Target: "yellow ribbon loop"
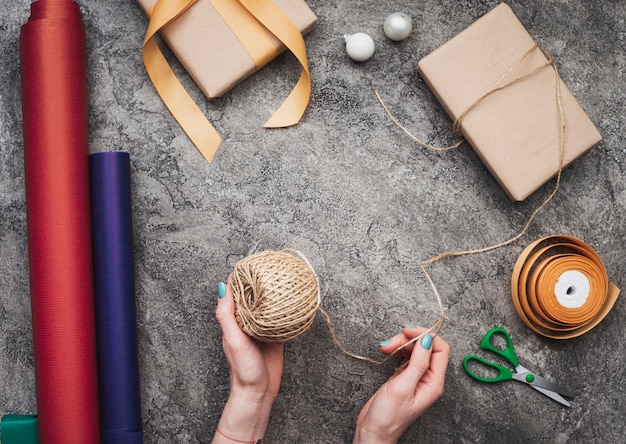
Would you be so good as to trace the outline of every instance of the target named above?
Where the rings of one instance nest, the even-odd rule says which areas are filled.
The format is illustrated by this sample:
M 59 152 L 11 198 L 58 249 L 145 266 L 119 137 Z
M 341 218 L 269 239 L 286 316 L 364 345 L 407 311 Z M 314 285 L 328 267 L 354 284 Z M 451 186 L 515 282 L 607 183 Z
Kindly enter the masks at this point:
M 311 80 L 304 40 L 301 32 L 286 14 L 270 0 L 211 0 L 213 5 L 254 61 L 257 70 L 276 57 L 277 53 L 273 51 L 262 51 L 258 48 L 268 48 L 268 37 L 264 30 L 268 31 L 296 56 L 303 68 L 300 78 L 291 92 L 280 107 L 263 126 L 267 128 L 277 128 L 291 126 L 297 124 L 307 108 L 311 92 Z M 195 0 L 159 0 L 146 12 L 150 19 L 143 47 L 143 56 L 146 69 L 158 93 L 174 117 L 207 161 L 211 161 L 220 144 L 222 139 L 179 81 L 161 51 L 155 39 L 156 33 L 175 20 L 197 1 Z
M 239 0 L 257 20 L 261 23 L 296 56 L 303 69 L 298 82 L 280 107 L 263 126 L 267 128 L 277 128 L 290 126 L 298 123 L 305 111 L 309 101 L 311 92 L 311 81 L 305 45 L 302 34 L 289 18 L 270 0 Z
M 158 31 L 173 21 L 188 9 L 197 0 L 159 0 L 148 12 L 150 20 L 143 46 L 143 58 L 146 69 L 159 95 L 174 117 L 207 161 L 211 161 L 222 140 L 220 136 L 204 115 L 179 81 L 158 46 L 155 36 Z

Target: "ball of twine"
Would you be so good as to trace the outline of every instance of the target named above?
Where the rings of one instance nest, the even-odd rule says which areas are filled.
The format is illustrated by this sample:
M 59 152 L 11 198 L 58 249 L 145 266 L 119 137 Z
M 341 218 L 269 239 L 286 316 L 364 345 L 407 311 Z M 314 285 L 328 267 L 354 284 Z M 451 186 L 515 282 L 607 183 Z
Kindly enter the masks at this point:
M 279 251 L 265 251 L 254 254 L 239 261 L 230 277 L 230 281 L 235 303 L 235 316 L 238 323 L 246 334 L 261 341 L 273 343 L 285 342 L 296 338 L 309 329 L 315 316 L 321 300 L 320 295 L 319 280 L 312 266 L 298 250 L 284 249 Z

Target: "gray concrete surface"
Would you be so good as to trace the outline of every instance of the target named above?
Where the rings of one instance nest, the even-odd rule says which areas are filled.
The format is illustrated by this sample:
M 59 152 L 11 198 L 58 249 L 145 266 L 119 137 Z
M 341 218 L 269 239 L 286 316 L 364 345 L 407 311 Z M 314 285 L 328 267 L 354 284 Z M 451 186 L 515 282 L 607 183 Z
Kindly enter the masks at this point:
M 555 187 L 552 181 L 522 203 L 511 203 L 467 144 L 452 152 L 437 153 L 420 148 L 389 121 L 373 93 L 377 87 L 402 121 L 416 134 L 441 145 L 454 141 L 450 122 L 416 71 L 417 61 L 495 6 L 492 0 L 356 1 L 309 0 L 318 18 L 317 28 L 306 37 L 313 83 L 311 103 L 300 125 L 280 131 L 260 127 L 295 83 L 300 67 L 287 53 L 217 101 L 206 101 L 183 73 L 182 80 L 225 138 L 212 164 L 206 164 L 160 101 L 143 67 L 141 49 L 147 21 L 133 0 L 82 0 L 81 4 L 87 30 L 91 151 L 129 151 L 132 159 L 138 320 L 143 410 L 147 443 L 209 443 L 228 393 L 228 368 L 221 350 L 221 335 L 214 319 L 217 282 L 225 279 L 237 260 L 256 250 L 294 247 L 308 256 L 322 280 L 323 306 L 334 320 L 338 336 L 351 351 L 377 358 L 377 343 L 395 334 L 403 324 L 430 325 L 439 314 L 432 292 L 417 266 L 419 261 L 447 250 L 475 248 L 497 243 L 520 231 L 531 213 Z M 624 443 L 626 432 L 625 306 L 622 298 L 599 327 L 575 340 L 553 341 L 534 334 L 519 320 L 510 299 L 510 270 L 523 247 L 540 236 L 562 233 L 578 237 L 593 246 L 603 259 L 612 280 L 624 287 L 625 142 L 626 1 L 534 0 L 509 3 L 527 29 L 556 60 L 562 77 L 601 132 L 604 140 L 565 171 L 559 192 L 519 242 L 486 254 L 446 260 L 430 268 L 442 295 L 448 318 L 441 335 L 453 346 L 444 396 L 404 435 L 402 443 Z M 28 15 L 29 0 L 1 1 L 0 6 L 0 271 L 0 412 L 24 413 L 36 411 L 31 336 L 22 142 L 18 34 Z M 320 315 L 309 333 L 286 347 L 283 383 L 270 420 L 267 443 L 350 443 L 358 411 L 393 370 L 393 363 L 377 366 L 347 358 L 336 349 Z M 568 410 L 526 386 L 512 382 L 493 386 L 476 382 L 465 375 L 460 361 L 475 350 L 482 335 L 496 324 L 511 331 L 519 356 L 530 368 L 571 388 L 578 395 Z M 372 59 L 360 65 L 345 56 L 343 33 L 370 32 L 378 47 Z M 408 40 L 396 44 L 385 38 L 382 27 L 385 16 L 399 10 L 414 17 L 414 31 Z

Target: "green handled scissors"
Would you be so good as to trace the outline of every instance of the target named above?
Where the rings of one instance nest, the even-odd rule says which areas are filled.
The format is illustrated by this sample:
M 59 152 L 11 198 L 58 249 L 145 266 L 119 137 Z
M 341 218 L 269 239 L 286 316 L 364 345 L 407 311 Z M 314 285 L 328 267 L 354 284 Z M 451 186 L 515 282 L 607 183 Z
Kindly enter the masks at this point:
M 502 357 L 510 363 L 515 369 L 515 372 L 507 368 L 474 355 L 469 355 L 464 358 L 463 365 L 467 373 L 473 378 L 483 382 L 492 383 L 511 380 L 515 380 L 528 384 L 536 390 L 565 406 L 570 407 L 570 403 L 564 397 L 571 398 L 575 397 L 571 392 L 556 384 L 548 381 L 540 376 L 531 372 L 520 364 L 518 358 L 515 353 L 512 341 L 508 332 L 502 328 L 493 328 L 486 333 L 480 344 L 481 348 L 492 352 Z M 482 377 L 473 372 L 470 368 L 470 363 L 481 365 L 497 371 L 497 375 L 493 377 Z M 492 339 L 495 334 L 502 335 L 506 338 L 507 344 L 506 348 L 502 349 L 493 345 Z

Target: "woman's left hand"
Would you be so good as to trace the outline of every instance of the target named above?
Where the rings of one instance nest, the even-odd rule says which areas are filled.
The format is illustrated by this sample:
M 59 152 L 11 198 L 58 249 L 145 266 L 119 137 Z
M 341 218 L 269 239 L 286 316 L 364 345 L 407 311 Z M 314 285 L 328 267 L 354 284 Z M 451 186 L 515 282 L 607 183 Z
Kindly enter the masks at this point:
M 243 332 L 237 323 L 234 314 L 234 300 L 230 286 L 220 282 L 218 286 L 218 301 L 216 317 L 223 334 L 223 349 L 230 368 L 230 395 L 219 422 L 218 429 L 213 442 L 230 442 L 226 438 L 247 442 L 253 442 L 264 437 L 272 405 L 279 391 L 283 368 L 283 343 L 273 344 L 256 341 Z

